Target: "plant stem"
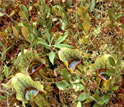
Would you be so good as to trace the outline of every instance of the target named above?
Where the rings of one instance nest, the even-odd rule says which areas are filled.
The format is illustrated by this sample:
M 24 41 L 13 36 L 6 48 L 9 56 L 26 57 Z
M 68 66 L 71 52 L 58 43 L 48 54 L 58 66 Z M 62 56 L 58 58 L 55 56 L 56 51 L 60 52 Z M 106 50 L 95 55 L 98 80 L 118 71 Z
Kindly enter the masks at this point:
M 16 24 L 18 24 L 18 22 L 12 19 L 10 15 L 9 15 L 1 8 L 0 7 L 0 11 L 6 15 L 10 20 Z

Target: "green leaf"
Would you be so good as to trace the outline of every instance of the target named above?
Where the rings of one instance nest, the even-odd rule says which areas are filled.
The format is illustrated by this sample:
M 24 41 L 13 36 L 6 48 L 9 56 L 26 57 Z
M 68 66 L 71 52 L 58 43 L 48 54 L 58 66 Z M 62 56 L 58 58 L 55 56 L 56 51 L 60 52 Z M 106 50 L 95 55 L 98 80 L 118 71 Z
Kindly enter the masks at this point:
M 120 5 L 118 5 L 117 10 L 120 10 L 122 6 Z
M 110 19 L 114 18 L 113 17 L 113 9 L 112 8 L 108 8 L 108 14 Z
M 118 13 L 114 16 L 115 20 L 121 17 L 122 15 L 122 13 L 118 12 L 120 13 Z
M 53 22 L 58 20 L 56 19 L 58 18 L 53 18 L 52 20 Z
M 95 92 L 94 97 L 97 101 L 99 98 L 99 93 L 100 95 L 98 88 Z
M 38 17 L 39 19 L 40 24 L 44 27 L 47 25 L 45 25 L 45 21 L 44 17 L 40 16 Z
M 21 101 L 26 102 L 28 101 L 24 98 L 25 90 L 29 88 L 33 88 L 39 91 L 44 92 L 43 87 L 43 85 L 38 81 L 33 81 L 30 76 L 22 73 L 17 73 L 12 79 L 11 83 L 13 87 L 16 91 L 16 98 Z
M 52 64 L 54 64 L 55 53 L 53 52 L 52 51 L 49 55 L 49 59 Z
M 114 77 L 115 76 L 115 72 L 116 72 L 114 68 L 111 67 L 106 73 L 108 75 Z
M 123 51 L 123 44 L 122 41 L 119 45 L 120 50 Z
M 71 75 L 68 71 L 67 69 L 63 69 L 60 71 L 63 78 L 68 82 L 72 81 Z
M 76 91 L 80 91 L 84 90 L 84 86 L 80 83 L 77 83 L 73 85 L 73 89 Z
M 50 12 L 50 7 L 46 5 L 45 6 L 45 11 L 44 11 L 46 14 L 46 16 L 49 20 L 50 18 L 49 19 L 50 14 L 51 10 Z
M 0 41 L 0 45 L 1 45 L 3 49 L 5 49 L 5 45 Z
M 56 12 L 56 7 L 54 6 L 52 6 L 52 10 L 51 10 L 53 15 L 55 16 Z
M 43 45 L 45 48 L 50 49 L 49 45 L 47 43 L 44 39 L 40 38 L 38 38 L 37 41 L 38 41 L 37 44 L 39 44 L 39 43 Z
M 8 77 L 9 73 L 8 67 L 5 65 L 4 66 L 4 70 L 3 71 L 6 78 Z
M 66 29 L 67 23 L 67 22 L 63 20 L 62 23 L 61 29 L 64 31 Z
M 53 36 L 51 39 L 51 44 L 53 42 L 54 38 Z
M 109 80 L 108 80 L 104 82 L 105 90 L 108 90 L 106 91 L 110 90 L 111 80 L 110 78 Z
M 0 17 L 5 15 L 4 14 L 4 13 L 0 12 Z
M 69 0 L 67 4 L 67 6 L 69 9 L 72 4 L 72 0 Z
M 33 33 L 32 35 L 31 33 L 27 35 L 29 40 L 32 42 L 34 39 Z
M 6 58 L 6 48 L 4 44 L 0 41 L 0 45 L 1 45 L 3 49 L 1 57 L 1 61 L 2 59 L 4 61 Z
M 99 14 L 96 14 L 94 15 L 96 19 L 99 19 L 101 16 L 101 14 L 97 15 Z
M 65 32 L 63 37 L 61 36 L 56 40 L 55 45 L 59 44 L 65 40 L 68 35 L 68 32 Z
M 74 79 L 73 83 L 79 83 L 80 81 L 80 77 L 75 73 L 72 75 Z
M 81 0 L 81 6 L 85 6 L 85 2 L 86 4 L 85 0 Z
M 27 20 L 29 20 L 29 17 L 27 9 L 25 6 L 26 5 L 21 4 L 21 9 L 24 13 L 25 15 Z
M 111 57 L 108 58 L 111 65 L 113 66 L 117 65 L 115 63 L 115 59 L 114 61 L 113 57 L 109 56 Z
M 78 101 L 85 101 L 87 97 L 87 95 L 86 94 L 82 94 L 78 97 Z
M 101 105 L 100 105 L 96 103 L 96 104 L 93 105 L 93 107 L 101 107 Z
M 92 12 L 94 10 L 95 6 L 95 1 L 93 0 L 91 2 L 90 11 Z
M 84 28 L 82 24 L 83 23 L 78 23 L 78 26 L 82 29 L 84 30 Z
M 77 105 L 77 107 L 82 107 L 81 102 L 78 102 Z
M 115 83 L 118 83 L 120 79 L 120 74 L 121 76 L 122 72 L 121 70 L 118 70 L 117 75 L 116 73 Z
M 62 15 L 61 14 L 63 20 L 63 18 L 67 19 L 67 14 L 63 7 L 60 7 Z
M 23 22 L 23 25 L 27 27 L 29 32 L 31 33 L 33 29 L 29 23 L 25 22 Z
M 107 104 L 108 104 L 110 97 L 108 94 L 103 96 L 102 95 L 102 99 L 106 105 Z
M 19 56 L 18 56 L 16 60 L 15 60 L 13 65 L 15 66 L 19 61 L 22 57 L 21 55 Z
M 46 28 L 45 30 L 48 42 L 50 43 L 50 34 L 48 30 Z
M 60 90 L 64 90 L 70 86 L 71 85 L 64 80 L 61 81 L 57 82 L 56 83 L 57 86 Z
M 30 48 L 32 49 L 34 46 L 36 42 L 36 41 L 35 37 L 33 40 Z
M 54 47 L 59 48 L 65 48 L 63 47 L 71 48 L 75 48 L 73 46 L 65 44 L 58 44 L 54 45 Z
M 52 27 L 52 23 L 49 17 L 47 21 L 46 24 L 47 22 L 47 27 L 49 31 L 50 31 Z
M 119 47 L 122 52 L 124 48 L 124 44 L 122 43 L 121 44 L 120 42 Z
M 103 105 L 104 103 L 104 101 L 99 101 L 98 103 L 99 105 Z
M 114 91 L 118 90 L 119 86 L 114 86 L 110 89 Z
M 102 106 L 100 105 L 103 105 L 105 103 L 101 96 L 95 100 L 97 100 L 99 102 L 97 103 L 98 105 L 95 106 L 97 107 L 97 106 L 100 107 Z M 95 105 L 94 106 L 93 106 L 94 107 Z

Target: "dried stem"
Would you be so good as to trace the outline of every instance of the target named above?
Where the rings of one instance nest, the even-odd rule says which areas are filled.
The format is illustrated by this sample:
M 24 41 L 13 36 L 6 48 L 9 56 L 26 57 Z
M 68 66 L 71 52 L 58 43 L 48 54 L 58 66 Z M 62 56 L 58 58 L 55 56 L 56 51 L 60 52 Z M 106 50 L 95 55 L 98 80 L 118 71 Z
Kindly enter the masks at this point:
M 10 20 L 16 24 L 18 24 L 18 22 L 12 19 L 10 15 L 9 15 L 1 8 L 0 7 L 0 11 L 6 15 Z

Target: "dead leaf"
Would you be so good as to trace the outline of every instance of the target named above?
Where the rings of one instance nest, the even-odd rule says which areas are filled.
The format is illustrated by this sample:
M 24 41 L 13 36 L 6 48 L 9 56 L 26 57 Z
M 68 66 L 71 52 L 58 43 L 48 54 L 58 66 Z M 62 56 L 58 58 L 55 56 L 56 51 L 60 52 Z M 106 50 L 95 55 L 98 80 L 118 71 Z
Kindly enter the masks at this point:
M 26 19 L 26 17 L 23 11 L 19 11 L 19 16 L 25 19 Z
M 0 32 L 0 37 L 3 37 L 8 36 L 8 33 L 4 32 Z
M 15 37 L 19 37 L 17 36 L 19 35 L 17 30 L 13 25 L 12 27 L 13 33 Z
M 28 40 L 28 32 L 29 34 L 28 29 L 26 26 L 22 26 L 21 30 L 22 32 L 22 34 L 25 38 L 26 39 Z
M 88 32 L 89 31 L 91 26 L 90 27 L 90 23 L 83 23 L 83 25 L 85 32 Z

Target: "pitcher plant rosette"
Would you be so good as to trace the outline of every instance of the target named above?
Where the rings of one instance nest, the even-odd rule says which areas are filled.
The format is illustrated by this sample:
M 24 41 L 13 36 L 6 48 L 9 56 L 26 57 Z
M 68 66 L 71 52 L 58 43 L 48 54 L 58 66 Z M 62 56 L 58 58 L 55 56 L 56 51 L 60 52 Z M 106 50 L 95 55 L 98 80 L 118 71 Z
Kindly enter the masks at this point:
M 16 91 L 16 98 L 21 101 L 22 101 L 24 107 L 25 105 L 25 104 L 32 100 L 36 102 L 35 103 L 40 107 L 43 107 L 48 105 L 48 103 L 43 95 L 45 94 L 45 92 L 43 88 L 43 85 L 38 81 L 33 81 L 30 76 L 22 73 L 18 73 L 12 78 L 11 83 L 13 87 Z
M 78 70 L 83 73 L 83 64 L 82 59 L 83 61 L 83 55 L 82 57 L 81 52 L 76 49 L 62 48 L 58 53 L 59 58 L 65 65 L 70 72 L 76 72 Z
M 96 71 L 98 77 L 95 79 L 97 79 L 99 84 L 98 87 L 101 85 L 102 79 L 103 81 L 103 85 L 104 83 L 105 90 L 109 90 L 111 82 L 113 78 L 111 75 L 108 74 L 113 73 L 114 75 L 115 71 L 113 68 L 113 65 L 115 65 L 115 61 L 116 62 L 114 58 L 112 58 L 114 57 L 108 54 L 106 54 L 102 56 L 97 58 L 95 62 L 95 63 L 90 66 L 91 70 L 92 71 Z

